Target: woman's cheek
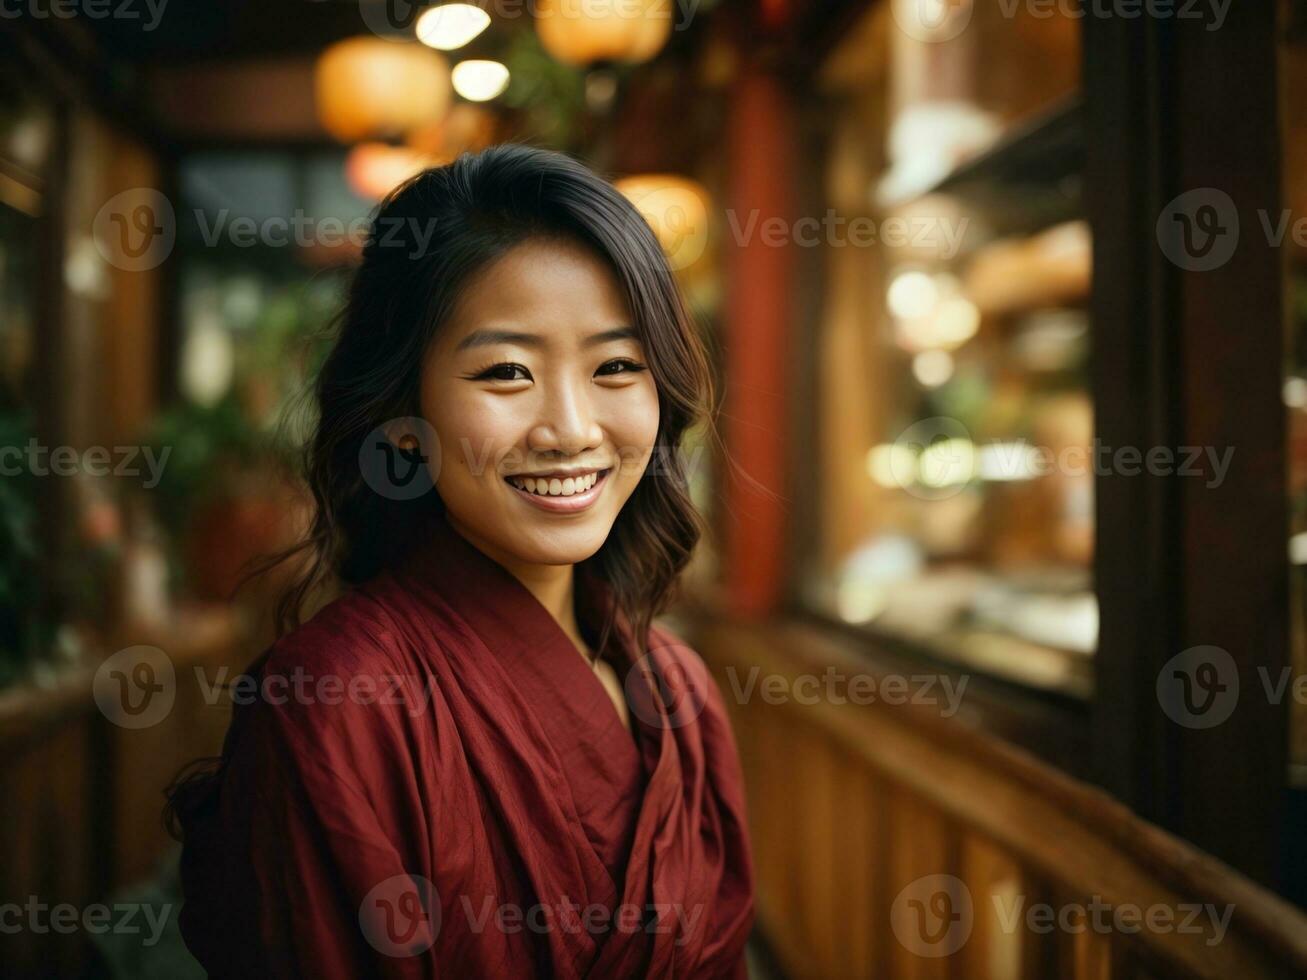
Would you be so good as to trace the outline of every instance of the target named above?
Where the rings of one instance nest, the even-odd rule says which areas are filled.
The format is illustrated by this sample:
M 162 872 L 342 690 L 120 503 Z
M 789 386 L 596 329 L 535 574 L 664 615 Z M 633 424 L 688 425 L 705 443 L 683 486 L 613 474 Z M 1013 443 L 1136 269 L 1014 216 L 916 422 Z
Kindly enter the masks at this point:
M 615 414 L 611 431 L 616 442 L 617 453 L 622 462 L 624 474 L 632 483 L 637 482 L 649 462 L 657 436 L 660 418 L 660 412 L 656 389 L 651 380 L 632 393 L 632 397 L 624 400 Z

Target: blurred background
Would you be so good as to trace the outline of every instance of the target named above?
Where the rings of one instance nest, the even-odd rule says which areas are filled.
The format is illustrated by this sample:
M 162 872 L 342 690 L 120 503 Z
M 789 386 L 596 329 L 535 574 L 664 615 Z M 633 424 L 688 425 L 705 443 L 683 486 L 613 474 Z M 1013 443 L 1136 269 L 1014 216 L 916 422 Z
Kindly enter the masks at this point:
M 711 346 L 723 385 L 723 454 L 691 441 L 693 491 L 711 526 L 671 619 L 715 671 L 732 713 L 746 769 L 759 894 L 752 967 L 756 977 L 1241 977 L 1306 975 L 1307 659 L 1304 618 L 1307 513 L 1307 3 L 996 0 L 267 0 L 2 0 L 0 21 L 0 976 L 195 977 L 176 930 L 176 849 L 160 823 L 163 788 L 186 760 L 218 751 L 230 711 L 220 688 L 268 643 L 275 575 L 235 591 L 248 562 L 293 540 L 307 509 L 293 454 L 305 427 L 297 398 L 320 358 L 375 203 L 406 176 L 501 140 L 570 152 L 613 179 L 653 225 Z

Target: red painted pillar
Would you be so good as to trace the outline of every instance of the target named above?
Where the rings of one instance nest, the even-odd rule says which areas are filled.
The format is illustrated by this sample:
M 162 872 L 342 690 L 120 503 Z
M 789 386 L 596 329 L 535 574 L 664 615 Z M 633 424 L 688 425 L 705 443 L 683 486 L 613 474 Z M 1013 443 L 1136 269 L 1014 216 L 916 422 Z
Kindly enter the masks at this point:
M 734 465 L 726 468 L 723 538 L 727 595 L 735 614 L 763 615 L 775 607 L 783 587 L 787 512 L 783 500 L 789 479 L 786 467 L 789 413 L 787 409 L 795 245 L 791 244 L 795 126 L 788 96 L 781 81 L 755 64 L 745 67 L 733 85 L 728 133 L 727 219 L 728 251 L 724 353 L 725 359 L 722 431 Z

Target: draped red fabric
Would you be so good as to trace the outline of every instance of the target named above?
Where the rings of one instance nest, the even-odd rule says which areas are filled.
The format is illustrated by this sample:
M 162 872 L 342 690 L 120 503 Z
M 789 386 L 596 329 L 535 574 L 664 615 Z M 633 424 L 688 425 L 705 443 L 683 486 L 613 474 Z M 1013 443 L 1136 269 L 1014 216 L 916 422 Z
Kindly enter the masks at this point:
M 635 734 L 626 728 L 600 680 L 545 608 L 515 577 L 439 519 L 430 539 L 406 565 L 337 600 L 265 653 L 231 691 L 234 705 L 219 777 L 184 815 L 182 935 L 212 977 L 745 977 L 744 946 L 753 918 L 752 870 L 738 757 L 719 691 L 697 655 L 666 629 L 655 627 L 642 658 L 624 621 L 602 653 L 623 679 Z M 606 586 L 589 576 L 577 576 L 577 614 L 589 640 L 612 601 Z

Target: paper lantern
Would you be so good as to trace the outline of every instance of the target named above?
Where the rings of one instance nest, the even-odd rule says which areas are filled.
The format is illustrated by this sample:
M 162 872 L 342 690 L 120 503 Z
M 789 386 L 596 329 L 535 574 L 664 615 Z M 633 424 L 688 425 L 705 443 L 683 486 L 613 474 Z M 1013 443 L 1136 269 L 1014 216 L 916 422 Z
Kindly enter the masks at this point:
M 637 63 L 649 60 L 664 46 L 670 36 L 675 10 L 670 0 L 537 0 L 536 28 L 542 45 L 549 54 L 561 62 L 580 67 L 586 67 L 603 62 Z
M 315 75 L 316 103 L 322 125 L 334 137 L 345 142 L 398 135 L 441 118 L 449 107 L 451 92 L 448 62 L 437 52 L 420 44 L 399 43 L 375 37 L 355 37 L 333 44 L 318 59 Z
M 420 127 L 409 133 L 406 140 L 407 144 L 440 164 L 452 161 L 462 152 L 478 152 L 495 142 L 496 117 L 484 108 L 471 103 L 459 102 L 453 106 L 443 120 Z
M 699 260 L 705 252 L 709 236 L 708 195 L 696 182 L 680 176 L 667 174 L 628 176 L 614 182 L 616 188 L 631 201 L 649 223 L 673 270 L 686 269 Z
M 351 189 L 362 198 L 375 201 L 383 198 L 404 181 L 435 164 L 428 156 L 408 146 L 394 146 L 382 143 L 363 143 L 353 148 L 346 158 L 345 167 L 346 180 Z

